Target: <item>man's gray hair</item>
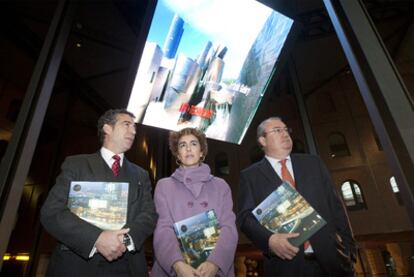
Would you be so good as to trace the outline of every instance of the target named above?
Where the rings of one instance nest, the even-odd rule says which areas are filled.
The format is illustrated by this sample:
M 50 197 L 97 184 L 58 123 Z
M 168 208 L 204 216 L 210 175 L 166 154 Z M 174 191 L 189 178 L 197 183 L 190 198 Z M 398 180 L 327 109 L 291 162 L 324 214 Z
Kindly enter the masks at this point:
M 258 139 L 263 136 L 265 136 L 265 125 L 270 121 L 274 120 L 278 120 L 283 121 L 281 117 L 275 116 L 276 117 L 271 117 L 266 119 L 259 124 L 257 128 L 257 139 Z

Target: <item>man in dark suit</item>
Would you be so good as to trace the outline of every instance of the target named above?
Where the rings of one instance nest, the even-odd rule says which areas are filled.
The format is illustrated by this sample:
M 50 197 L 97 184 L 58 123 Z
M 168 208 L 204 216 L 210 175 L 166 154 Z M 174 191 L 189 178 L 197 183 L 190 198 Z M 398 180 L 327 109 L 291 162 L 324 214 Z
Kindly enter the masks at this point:
M 242 231 L 264 254 L 264 276 L 285 276 L 289 277 L 314 276 L 330 276 L 334 277 L 347 276 L 353 276 L 354 272 L 353 267 L 356 249 L 355 244 L 346 213 L 341 202 L 336 193 L 335 186 L 325 165 L 317 156 L 306 154 L 291 154 L 293 144 L 290 135 L 290 130 L 280 118 L 272 117 L 262 122 L 257 128 L 257 137 L 266 157 L 242 171 L 239 192 L 238 211 L 238 222 Z M 327 224 L 309 239 L 310 244 L 306 243 L 306 250 L 302 244 L 299 248 L 290 244 L 289 239 L 299 235 L 296 233 L 284 234 L 272 233 L 260 224 L 252 214 L 252 210 L 282 183 L 282 179 L 290 181 L 298 191 L 322 217 L 326 220 Z
M 147 276 L 147 268 L 144 253 L 143 244 L 147 237 L 151 235 L 155 227 L 157 216 L 151 196 L 151 185 L 148 174 L 145 170 L 130 162 L 124 156 L 124 152 L 131 148 L 136 134 L 134 119 L 134 115 L 125 110 L 109 110 L 98 120 L 98 133 L 102 146 L 99 152 L 92 154 L 79 155 L 67 157 L 62 165 L 62 169 L 41 210 L 41 221 L 46 230 L 60 242 L 57 246 L 50 259 L 47 276 Z M 109 182 L 129 182 L 126 226 L 119 230 L 103 230 L 81 219 L 69 210 L 67 206 L 69 189 L 72 181 Z

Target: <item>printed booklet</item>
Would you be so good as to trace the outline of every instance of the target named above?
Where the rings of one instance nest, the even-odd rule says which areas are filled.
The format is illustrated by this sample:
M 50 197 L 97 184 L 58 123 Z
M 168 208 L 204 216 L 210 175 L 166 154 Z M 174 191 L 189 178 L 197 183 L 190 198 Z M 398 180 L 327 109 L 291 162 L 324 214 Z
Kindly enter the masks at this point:
M 186 262 L 194 268 L 196 268 L 205 261 L 214 248 L 219 237 L 220 231 L 220 226 L 214 209 L 212 209 L 174 223 L 174 227 L 180 246 L 182 252 Z
M 284 182 L 265 199 L 252 211 L 254 215 L 263 226 L 274 233 L 300 233 L 298 237 L 289 239 L 290 242 L 297 247 L 301 245 L 326 224 L 326 222 L 302 196 L 288 182 Z
M 128 191 L 129 183 L 123 182 L 96 182 L 72 181 L 70 187 L 68 202 L 68 208 L 75 214 L 82 219 L 104 230 L 117 230 L 122 228 L 126 224 L 128 197 Z

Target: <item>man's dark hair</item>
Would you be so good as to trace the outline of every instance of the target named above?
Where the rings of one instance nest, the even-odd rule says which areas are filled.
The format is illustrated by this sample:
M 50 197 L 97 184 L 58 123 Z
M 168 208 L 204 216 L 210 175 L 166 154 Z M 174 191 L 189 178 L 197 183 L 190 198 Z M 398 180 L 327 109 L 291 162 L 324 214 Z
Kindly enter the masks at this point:
M 107 111 L 99 118 L 97 126 L 98 137 L 101 144 L 102 145 L 104 141 L 105 135 L 105 131 L 104 133 L 103 126 L 106 124 L 113 126 L 116 124 L 117 120 L 117 115 L 120 114 L 125 114 L 130 116 L 135 119 L 135 116 L 130 112 L 124 109 L 111 109 Z

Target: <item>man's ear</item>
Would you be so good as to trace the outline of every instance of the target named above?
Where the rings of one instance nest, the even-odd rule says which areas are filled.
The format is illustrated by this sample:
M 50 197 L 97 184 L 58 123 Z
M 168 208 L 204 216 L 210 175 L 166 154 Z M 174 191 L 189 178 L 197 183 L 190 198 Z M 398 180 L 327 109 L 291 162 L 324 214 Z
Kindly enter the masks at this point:
M 109 134 L 112 130 L 112 126 L 111 126 L 108 124 L 104 124 L 103 129 L 103 130 L 105 134 Z
M 264 147 L 266 142 L 264 137 L 262 136 L 258 138 L 258 141 L 261 146 Z

